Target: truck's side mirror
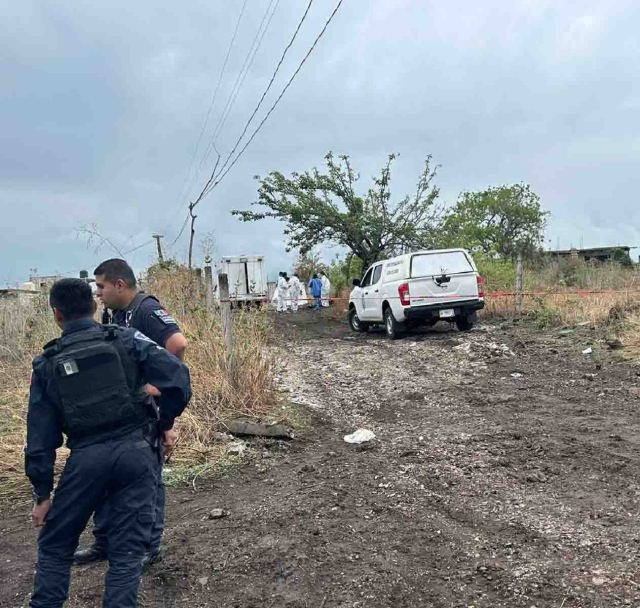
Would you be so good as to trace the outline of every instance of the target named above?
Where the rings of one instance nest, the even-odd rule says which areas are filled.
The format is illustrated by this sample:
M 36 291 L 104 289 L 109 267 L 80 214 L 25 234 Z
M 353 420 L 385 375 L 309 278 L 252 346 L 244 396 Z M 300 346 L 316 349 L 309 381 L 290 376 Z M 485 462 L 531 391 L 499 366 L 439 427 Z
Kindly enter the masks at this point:
M 352 285 L 355 287 L 360 287 L 361 283 L 361 280 L 357 278 L 353 279 Z

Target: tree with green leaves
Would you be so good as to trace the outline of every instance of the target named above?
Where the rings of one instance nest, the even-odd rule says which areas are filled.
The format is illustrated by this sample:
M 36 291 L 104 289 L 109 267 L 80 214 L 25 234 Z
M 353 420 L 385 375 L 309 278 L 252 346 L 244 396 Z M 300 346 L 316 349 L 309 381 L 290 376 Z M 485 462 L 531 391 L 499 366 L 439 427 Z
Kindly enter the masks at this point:
M 349 253 L 342 257 L 338 253 L 327 268 L 327 273 L 331 282 L 332 287 L 338 294 L 343 289 L 350 286 L 353 278 L 360 278 L 366 268 L 362 267 L 361 260 L 351 253 Z
M 359 177 L 353 169 L 349 157 L 342 154 L 337 161 L 331 152 L 325 156 L 327 171 L 321 172 L 316 168 L 301 174 L 293 173 L 290 178 L 275 170 L 259 181 L 258 200 L 253 204 L 266 209 L 259 211 L 244 211 L 238 210 L 231 212 L 246 222 L 272 218 L 286 222 L 287 250 L 299 249 L 302 256 L 321 243 L 333 243 L 345 247 L 362 261 L 364 268 L 380 259 L 407 250 L 425 248 L 435 244 L 442 212 L 436 204 L 439 190 L 433 183 L 437 168 L 432 168 L 428 156 L 414 193 L 396 202 L 391 201 L 391 166 L 398 155 L 390 154 L 378 177 L 373 177 L 373 184 L 365 194 L 357 194 L 356 187 Z
M 619 265 L 624 268 L 633 268 L 634 264 L 630 256 L 628 251 L 623 249 L 616 249 L 613 253 L 612 260 Z
M 442 228 L 440 244 L 447 247 L 462 247 L 474 251 L 479 251 L 487 255 L 504 258 L 516 258 L 519 252 L 526 256 L 535 252 L 542 245 L 548 213 L 542 210 L 539 198 L 527 184 L 515 184 L 510 186 L 492 187 L 480 192 L 463 192 L 457 202 L 447 214 Z
M 320 253 L 314 250 L 310 250 L 304 254 L 299 254 L 294 263 L 294 270 L 299 276 L 301 281 L 303 281 L 306 285 L 313 275 L 325 270 L 325 266 L 322 262 L 322 258 Z

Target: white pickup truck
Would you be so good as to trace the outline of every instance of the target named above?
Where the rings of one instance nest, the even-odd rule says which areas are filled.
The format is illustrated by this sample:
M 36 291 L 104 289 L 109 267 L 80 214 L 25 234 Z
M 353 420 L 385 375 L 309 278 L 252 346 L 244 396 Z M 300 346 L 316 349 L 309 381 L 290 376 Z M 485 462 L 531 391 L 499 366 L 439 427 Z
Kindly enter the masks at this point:
M 463 249 L 448 249 L 416 252 L 399 256 L 373 264 L 366 272 L 362 280 L 355 279 L 349 302 L 349 322 L 353 331 L 365 332 L 373 325 L 384 323 L 388 337 L 395 339 L 408 327 L 426 324 L 433 325 L 440 320 L 455 322 L 460 331 L 469 331 L 477 320 L 477 311 L 484 307 L 484 286 L 471 255 Z

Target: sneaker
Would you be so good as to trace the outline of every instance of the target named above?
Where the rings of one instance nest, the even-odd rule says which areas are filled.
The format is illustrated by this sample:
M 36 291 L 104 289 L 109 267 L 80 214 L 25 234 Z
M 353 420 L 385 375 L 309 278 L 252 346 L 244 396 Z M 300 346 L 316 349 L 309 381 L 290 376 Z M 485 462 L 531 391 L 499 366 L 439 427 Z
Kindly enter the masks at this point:
M 74 553 L 74 565 L 83 565 L 102 561 L 107 559 L 106 551 L 103 548 L 93 544 L 92 546 L 84 550 L 79 550 Z

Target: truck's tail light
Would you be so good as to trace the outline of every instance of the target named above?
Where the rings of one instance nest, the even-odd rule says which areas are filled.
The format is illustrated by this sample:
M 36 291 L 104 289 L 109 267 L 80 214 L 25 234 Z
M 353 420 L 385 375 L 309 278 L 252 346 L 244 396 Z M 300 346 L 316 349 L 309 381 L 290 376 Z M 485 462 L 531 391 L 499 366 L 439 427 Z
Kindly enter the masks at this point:
M 409 283 L 403 283 L 398 287 L 398 291 L 401 305 L 406 306 L 410 306 Z
M 482 277 L 481 276 L 477 276 L 477 280 L 478 296 L 480 298 L 484 298 L 485 296 L 485 290 L 484 281 Z

